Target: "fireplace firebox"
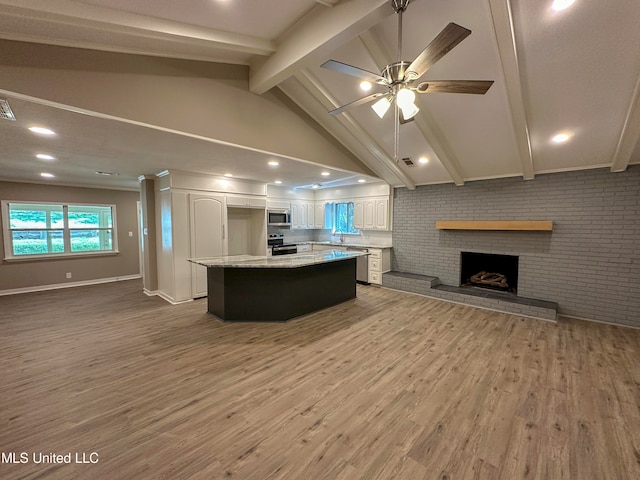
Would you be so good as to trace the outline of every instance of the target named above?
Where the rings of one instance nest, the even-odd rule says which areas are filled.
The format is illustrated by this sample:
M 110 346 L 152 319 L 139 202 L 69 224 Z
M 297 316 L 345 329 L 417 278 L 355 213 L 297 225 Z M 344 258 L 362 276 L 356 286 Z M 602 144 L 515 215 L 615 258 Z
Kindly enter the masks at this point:
M 461 252 L 460 286 L 472 286 L 509 292 L 516 294 L 517 292 L 519 256 L 470 252 Z

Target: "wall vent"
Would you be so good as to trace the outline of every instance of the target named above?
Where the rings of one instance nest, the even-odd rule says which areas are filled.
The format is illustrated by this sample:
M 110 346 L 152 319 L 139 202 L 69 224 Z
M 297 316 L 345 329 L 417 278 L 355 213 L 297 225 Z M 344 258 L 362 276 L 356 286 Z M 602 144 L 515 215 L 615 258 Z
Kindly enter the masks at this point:
M 17 119 L 16 118 L 7 100 L 3 99 L 0 99 L 0 118 L 14 121 Z
M 412 167 L 415 166 L 415 165 L 411 159 L 410 157 L 404 157 L 406 158 L 402 158 L 402 160 L 408 167 Z

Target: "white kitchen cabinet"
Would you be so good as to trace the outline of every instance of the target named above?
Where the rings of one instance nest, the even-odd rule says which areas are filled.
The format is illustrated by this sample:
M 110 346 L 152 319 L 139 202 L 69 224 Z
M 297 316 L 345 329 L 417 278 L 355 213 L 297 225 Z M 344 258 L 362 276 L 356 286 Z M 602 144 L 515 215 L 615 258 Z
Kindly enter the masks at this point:
M 353 214 L 353 222 L 354 228 L 360 230 L 364 229 L 364 200 L 353 200 L 354 207 Z
M 303 202 L 297 202 L 299 209 L 299 222 L 297 228 L 304 229 L 308 228 L 307 227 L 307 211 L 306 204 Z
M 315 212 L 314 217 L 314 228 L 319 229 L 325 229 L 325 210 L 327 202 L 323 201 L 316 201 L 314 207 Z
M 354 201 L 354 227 L 360 230 L 389 230 L 389 200 L 386 198 L 374 198 Z
M 312 245 L 310 244 L 298 244 L 297 247 L 297 251 L 298 253 L 302 253 L 312 251 Z
M 389 202 L 388 198 L 375 199 L 375 219 L 374 228 L 377 230 L 389 230 Z
M 191 194 L 189 199 L 190 221 L 190 257 L 197 258 L 225 255 L 225 244 L 226 240 L 225 223 L 226 214 L 225 199 L 224 195 L 209 195 Z M 199 265 L 191 264 L 192 274 L 192 298 L 207 296 L 207 269 Z
M 363 210 L 364 212 L 363 230 L 371 230 L 375 229 L 376 211 L 376 200 L 366 199 L 364 202 Z
M 226 197 L 227 207 L 252 208 L 265 209 L 267 204 L 266 197 L 238 196 L 240 195 L 227 195 Z
M 311 229 L 315 228 L 315 202 L 311 201 L 307 202 L 305 202 L 305 205 L 307 212 L 306 224 L 306 228 Z
M 267 208 L 279 209 L 283 209 L 290 210 L 291 208 L 291 202 L 286 200 L 268 199 L 267 200 Z
M 299 203 L 294 201 L 295 202 L 291 202 L 291 228 L 294 229 L 300 228 L 301 222 L 301 207 Z
M 292 229 L 310 229 L 315 228 L 315 202 L 311 201 L 298 200 L 291 202 L 291 224 Z
M 368 277 L 369 275 L 369 283 L 374 284 L 382 284 L 382 277 L 383 273 L 390 271 L 391 257 L 389 248 L 379 249 L 369 248 L 368 264 L 369 270 Z

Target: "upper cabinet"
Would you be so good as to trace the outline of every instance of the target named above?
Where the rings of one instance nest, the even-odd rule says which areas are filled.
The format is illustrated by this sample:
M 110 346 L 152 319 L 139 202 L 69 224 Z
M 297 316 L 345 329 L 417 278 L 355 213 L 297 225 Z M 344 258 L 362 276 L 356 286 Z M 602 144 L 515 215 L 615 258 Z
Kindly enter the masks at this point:
M 318 202 L 311 200 L 291 201 L 291 229 L 320 229 L 325 228 L 324 223 L 325 219 L 324 210 L 326 202 L 322 201 Z
M 327 202 L 323 201 L 316 201 L 314 211 L 315 209 L 314 218 L 314 229 L 325 229 L 325 210 Z
M 226 197 L 226 202 L 228 207 L 243 208 L 250 208 L 265 209 L 267 204 L 266 197 L 250 196 L 228 195 Z
M 389 219 L 390 215 L 389 208 L 389 198 L 380 198 L 375 200 L 375 210 L 374 225 L 374 229 L 379 230 L 390 230 L 390 223 Z
M 354 200 L 353 221 L 354 228 L 360 230 L 364 229 L 364 200 Z
M 389 211 L 389 197 L 377 197 L 377 198 L 353 200 L 354 206 L 353 220 L 354 228 L 361 230 L 390 230 Z

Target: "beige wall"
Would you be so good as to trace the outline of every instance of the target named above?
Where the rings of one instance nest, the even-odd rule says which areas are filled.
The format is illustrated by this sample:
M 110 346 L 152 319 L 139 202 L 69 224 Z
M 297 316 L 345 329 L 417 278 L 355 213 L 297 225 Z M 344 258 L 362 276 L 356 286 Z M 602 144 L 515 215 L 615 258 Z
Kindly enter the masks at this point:
M 249 92 L 249 68 L 244 66 L 152 57 L 10 41 L 0 39 L 0 75 L 3 90 L 122 119 L 264 151 L 369 175 L 374 173 L 308 117 L 291 110 L 291 102 L 283 96 L 269 92 L 259 96 Z
M 137 202 L 140 197 L 139 192 L 115 190 L 69 187 L 22 183 L 4 182 L 0 181 L 0 200 L 55 202 L 70 202 L 104 204 L 116 204 L 118 245 L 120 254 L 105 256 L 6 262 L 0 263 L 0 291 L 67 283 L 97 280 L 105 278 L 121 277 L 139 274 L 139 257 L 137 215 Z M 0 241 L 0 251 L 4 259 L 4 241 Z M 66 272 L 72 272 L 72 279 L 66 279 Z M 133 236 L 129 238 L 129 232 L 133 232 Z

